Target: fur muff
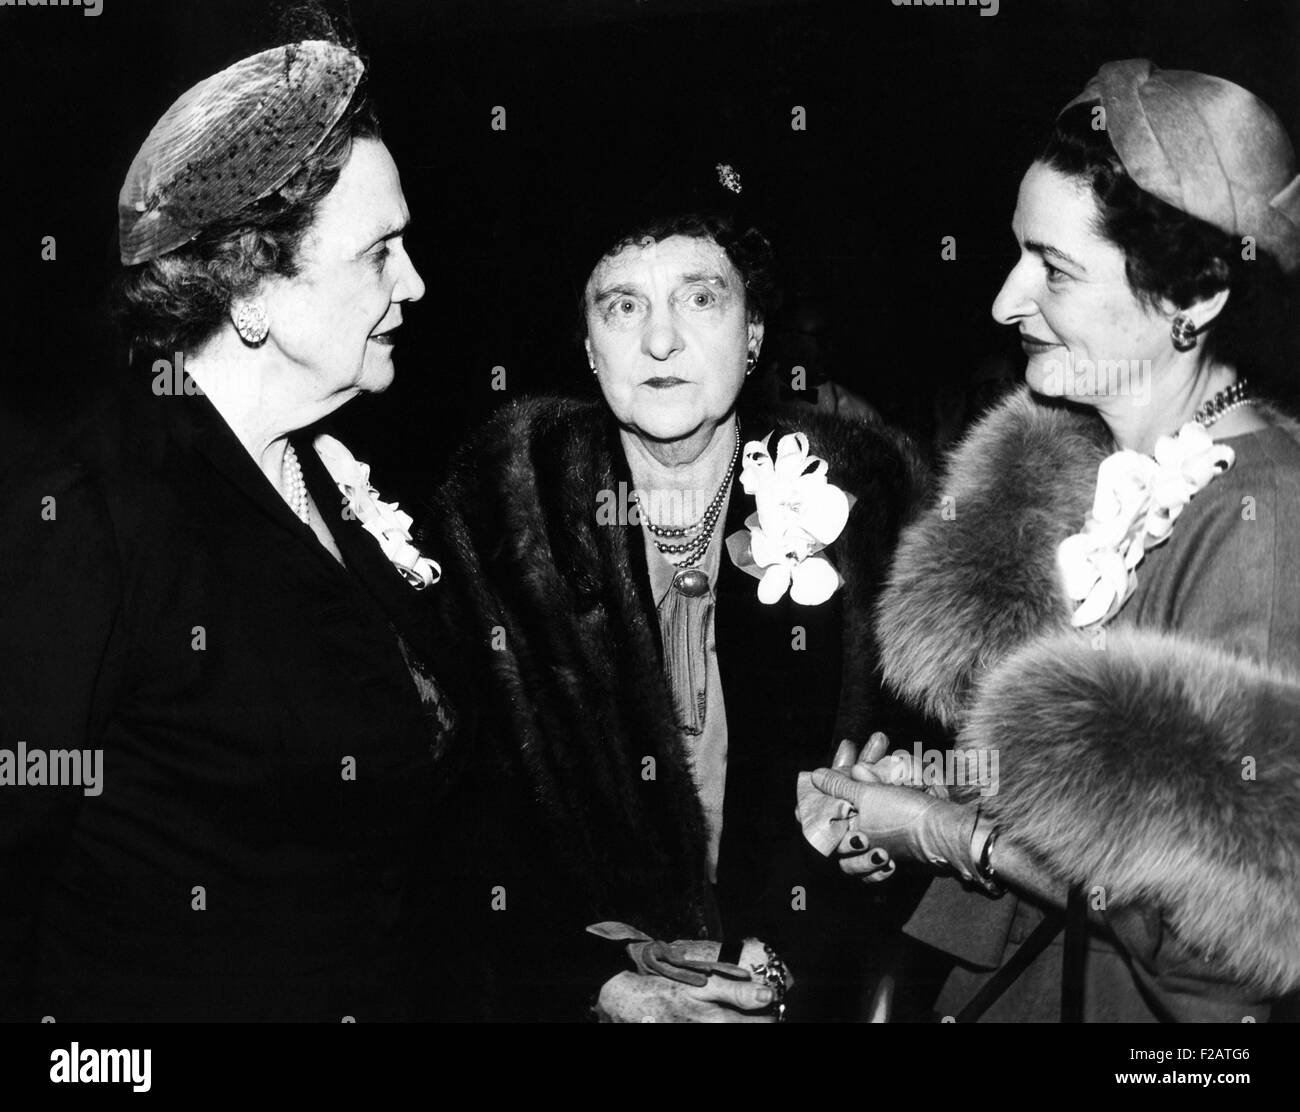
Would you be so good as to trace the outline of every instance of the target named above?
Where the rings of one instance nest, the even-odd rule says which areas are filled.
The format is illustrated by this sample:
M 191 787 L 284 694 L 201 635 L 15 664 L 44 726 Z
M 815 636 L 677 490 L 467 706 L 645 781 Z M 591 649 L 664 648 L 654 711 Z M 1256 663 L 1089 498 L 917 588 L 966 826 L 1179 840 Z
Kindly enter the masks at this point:
M 1040 404 L 1024 388 L 983 418 L 950 457 L 939 499 L 904 533 L 878 611 L 877 634 L 888 650 L 882 659 L 885 681 L 899 693 L 950 728 L 959 726 L 972 683 L 983 671 L 1034 635 L 1069 629 L 1070 606 L 1057 577 L 1055 557 L 1059 543 L 1082 525 L 1091 507 L 1098 466 L 1110 450 L 1107 431 L 1099 420 L 1061 407 Z
M 1300 987 L 1300 684 L 1294 679 L 1182 637 L 1119 629 L 1109 633 L 1102 651 L 1072 635 L 1042 639 L 1013 654 L 980 682 L 961 741 L 964 747 L 995 749 L 999 754 L 999 789 L 981 804 L 1062 879 L 1086 888 L 1103 887 L 1108 905 L 1150 904 L 1160 908 L 1177 937 L 1237 980 L 1277 996 Z

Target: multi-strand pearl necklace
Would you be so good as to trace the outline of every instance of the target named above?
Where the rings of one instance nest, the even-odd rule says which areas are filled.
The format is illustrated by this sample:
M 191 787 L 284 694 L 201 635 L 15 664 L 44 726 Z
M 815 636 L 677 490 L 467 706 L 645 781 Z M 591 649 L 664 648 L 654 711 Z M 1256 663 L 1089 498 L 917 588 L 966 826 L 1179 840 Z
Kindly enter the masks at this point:
M 282 476 L 288 491 L 287 499 L 291 508 L 302 523 L 310 526 L 310 502 L 300 462 L 292 445 L 286 442 L 282 466 Z
M 1253 399 L 1248 396 L 1247 380 L 1240 378 L 1203 403 L 1194 413 L 1193 419 L 1203 427 L 1208 428 L 1229 412 L 1243 406 L 1253 404 Z
M 684 527 L 667 527 L 654 524 L 643 508 L 641 518 L 653 536 L 658 550 L 680 570 L 693 568 L 703 560 L 710 546 L 715 526 L 733 479 L 741 447 L 740 427 L 738 418 L 735 425 L 735 447 L 727 470 L 716 492 L 699 520 Z M 631 501 L 637 502 L 635 494 Z M 682 543 L 671 543 L 678 539 Z

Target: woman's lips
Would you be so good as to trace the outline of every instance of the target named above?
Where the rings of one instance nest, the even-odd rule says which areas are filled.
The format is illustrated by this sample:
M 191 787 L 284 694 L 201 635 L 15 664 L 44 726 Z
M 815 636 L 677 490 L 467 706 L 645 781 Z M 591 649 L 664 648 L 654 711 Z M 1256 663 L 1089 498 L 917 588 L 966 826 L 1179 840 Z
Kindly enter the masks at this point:
M 395 343 L 395 334 L 398 329 L 394 328 L 382 333 L 377 333 L 373 334 L 368 338 L 373 342 L 386 345 L 391 346 Z
M 1031 355 L 1044 352 L 1060 345 L 1021 333 L 1021 347 L 1026 353 Z
M 687 381 L 676 377 L 656 377 L 644 381 L 642 384 L 656 389 L 665 389 L 680 385 L 687 384 Z

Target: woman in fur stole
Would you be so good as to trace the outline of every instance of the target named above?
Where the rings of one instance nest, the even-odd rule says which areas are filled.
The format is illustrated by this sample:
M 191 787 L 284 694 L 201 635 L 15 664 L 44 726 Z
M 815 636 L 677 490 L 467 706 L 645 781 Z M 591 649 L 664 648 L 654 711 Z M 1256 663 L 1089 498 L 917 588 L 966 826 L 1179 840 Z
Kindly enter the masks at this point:
M 741 388 L 758 359 L 770 289 L 770 247 L 758 232 L 711 213 L 656 221 L 610 243 L 585 282 L 586 352 L 604 401 L 533 398 L 505 407 L 460 452 L 437 499 L 428 544 L 444 568 L 440 599 L 445 636 L 459 643 L 465 675 L 481 697 L 480 741 L 459 800 L 464 809 L 465 937 L 477 940 L 479 959 L 464 964 L 471 1019 L 771 1021 L 783 1015 L 784 962 L 798 983 L 788 1002 L 791 1018 L 850 1014 L 856 1002 L 843 953 L 860 939 L 865 893 L 804 844 L 794 817 L 796 772 L 828 759 L 838 737 L 864 738 L 882 711 L 869 626 L 893 546 L 922 492 L 921 467 L 907 443 L 879 425 L 808 415 L 795 428 L 740 405 Z
M 951 798 L 912 758 L 868 750 L 850 772 L 819 770 L 813 783 L 844 804 L 842 869 L 880 879 L 901 859 L 940 871 L 905 930 L 955 960 L 936 1012 L 964 1019 L 1129 1021 L 1266 1019 L 1300 980 L 1300 431 L 1263 397 L 1280 394 L 1295 362 L 1280 357 L 1286 275 L 1300 267 L 1300 186 L 1291 145 L 1269 108 L 1228 81 L 1132 60 L 1108 64 L 1059 117 L 1048 145 L 1023 178 L 1012 224 L 1021 254 L 992 307 L 998 321 L 1018 327 L 1028 358 L 1028 386 L 984 417 L 951 457 L 937 505 L 905 533 L 878 616 L 886 681 L 954 733 L 962 754 L 995 775 Z M 892 861 L 877 869 L 857 846 L 887 848 Z M 1064 944 L 1052 934 L 1067 919 Z

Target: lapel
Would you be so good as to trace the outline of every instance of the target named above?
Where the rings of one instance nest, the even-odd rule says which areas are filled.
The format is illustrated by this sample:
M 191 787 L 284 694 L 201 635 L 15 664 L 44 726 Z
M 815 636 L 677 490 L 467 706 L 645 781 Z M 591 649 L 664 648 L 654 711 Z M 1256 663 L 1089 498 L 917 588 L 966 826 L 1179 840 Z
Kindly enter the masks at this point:
M 718 578 L 715 617 L 715 637 L 724 690 L 738 697 L 746 677 L 753 674 L 754 655 L 767 640 L 758 637 L 759 628 L 775 623 L 773 627 L 788 630 L 794 623 L 789 612 L 791 605 L 788 592 L 777 602 L 769 606 L 759 603 L 757 597 L 758 580 L 737 566 L 726 549 L 726 540 L 734 533 L 744 531 L 746 519 L 756 511 L 755 499 L 741 487 L 739 464 L 733 482 L 724 527 L 719 540 L 723 547 Z M 784 430 L 773 427 L 772 422 L 747 411 L 741 414 L 743 440 L 760 439 L 771 429 L 770 447 L 772 451 Z
M 420 619 L 424 611 L 416 600 L 417 595 L 383 555 L 376 541 L 355 521 L 331 512 L 341 504 L 339 492 L 313 448 L 314 429 L 305 430 L 290 438 L 299 459 L 307 487 L 321 513 L 330 514 L 329 528 L 348 566 L 345 570 L 298 518 L 268 480 L 205 395 L 164 398 L 181 442 L 205 458 L 270 524 L 284 532 L 286 540 L 301 546 L 307 559 L 315 562 L 317 570 L 334 578 L 342 590 L 363 588 L 380 606 L 387 617 L 417 653 L 427 661 L 433 662 L 430 623 Z
M 716 588 L 715 637 L 720 665 L 725 661 L 733 660 L 745 652 L 746 643 L 744 615 L 751 602 L 756 602 L 757 580 L 736 566 L 726 548 L 726 539 L 734 533 L 745 529 L 745 519 L 755 510 L 753 499 L 741 487 L 738 469 L 732 485 L 724 527 L 717 542 L 723 545 Z M 774 606 L 784 608 L 788 595 Z
M 719 571 L 718 593 L 733 599 L 739 596 L 741 587 L 750 583 L 756 590 L 758 581 L 738 568 L 725 549 L 726 539 L 734 533 L 744 530 L 747 518 L 757 510 L 754 497 L 744 491 L 740 479 L 740 470 L 738 466 L 732 482 L 727 511 L 719 541 L 723 546 L 723 556 Z
M 297 517 L 261 471 L 230 428 L 205 396 L 195 395 L 190 397 L 169 397 L 165 399 L 183 443 L 201 455 L 254 507 L 271 522 L 303 543 L 307 541 L 333 563 L 333 558 L 323 550 L 311 532 Z
M 303 472 L 304 481 L 317 507 L 329 517 L 329 529 L 353 577 L 377 603 L 404 639 L 427 664 L 434 664 L 432 627 L 422 595 L 410 586 L 383 553 L 376 539 L 354 518 L 345 518 L 341 512 L 342 498 L 337 486 L 312 446 L 316 430 L 309 429 L 292 438 Z M 337 562 L 306 528 L 313 548 L 338 572 L 343 573 Z M 425 591 L 437 591 L 436 583 Z
M 772 712 L 784 702 L 784 711 L 813 729 L 828 712 L 833 719 L 843 652 L 842 590 L 815 608 L 796 605 L 787 591 L 775 604 L 762 604 L 757 597 L 758 580 L 735 565 L 725 547 L 726 537 L 746 528 L 745 521 L 755 510 L 755 499 L 744 492 L 738 474 L 734 480 L 722 540 L 724 547 L 718 579 L 715 631 L 719 665 L 728 710 L 729 748 L 758 744 L 758 734 L 773 729 Z M 757 439 L 774 427 L 772 420 L 750 415 L 745 421 L 746 439 Z M 803 631 L 805 647 L 794 652 L 793 643 L 796 627 Z M 785 428 L 776 426 L 769 442 L 773 451 Z M 745 723 L 746 729 L 732 733 L 730 723 Z M 839 558 L 833 545 L 827 556 L 835 564 Z
M 636 590 L 636 603 L 653 638 L 657 661 L 662 668 L 662 633 L 659 626 L 656 603 L 651 585 L 642 526 L 629 522 L 617 527 L 619 548 L 614 554 L 614 559 L 619 562 L 626 560 L 630 579 Z M 622 447 L 617 423 L 609 416 L 604 418 L 603 459 L 599 460 L 597 474 L 612 474 L 614 489 L 632 490 L 634 486 L 629 465 Z

